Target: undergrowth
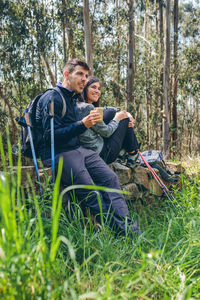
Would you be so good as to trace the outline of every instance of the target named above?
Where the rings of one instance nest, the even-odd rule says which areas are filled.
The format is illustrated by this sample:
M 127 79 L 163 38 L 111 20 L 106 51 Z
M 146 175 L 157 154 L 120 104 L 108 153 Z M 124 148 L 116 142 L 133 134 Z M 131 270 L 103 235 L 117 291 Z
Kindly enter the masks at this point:
M 44 194 L 42 200 L 29 179 L 26 180 L 32 186 L 26 195 L 21 187 L 20 154 L 19 158 L 17 175 L 12 177 L 6 176 L 6 165 L 2 142 L 0 141 L 1 156 L 4 168 L 4 177 L 0 181 L 0 299 L 7 299 L 163 299 L 200 299 L 200 220 L 199 216 L 200 210 L 199 196 L 200 188 L 200 177 L 197 173 L 193 179 L 189 181 L 185 178 L 182 190 L 174 191 L 175 199 L 175 208 L 164 198 L 153 206 L 129 202 L 131 216 L 139 222 L 142 234 L 134 239 L 127 237 L 115 237 L 106 225 L 94 224 L 89 214 L 87 220 L 83 215 L 82 211 L 76 201 L 71 205 L 62 206 L 62 197 L 59 197 L 59 185 L 62 163 L 60 164 L 57 178 L 54 189 L 44 184 L 43 186 Z M 12 168 L 12 157 L 8 139 L 9 164 Z

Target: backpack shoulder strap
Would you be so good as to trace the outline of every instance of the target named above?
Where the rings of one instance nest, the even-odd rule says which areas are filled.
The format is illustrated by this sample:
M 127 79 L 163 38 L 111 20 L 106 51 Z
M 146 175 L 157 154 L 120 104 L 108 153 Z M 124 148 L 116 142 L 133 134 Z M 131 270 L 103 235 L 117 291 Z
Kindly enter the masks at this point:
M 57 92 L 60 96 L 62 100 L 63 104 L 63 106 L 61 118 L 63 118 L 66 113 L 66 108 L 67 110 L 66 103 L 65 99 L 62 93 L 58 87 L 54 87 L 56 88 L 50 88 L 45 91 L 45 93 L 48 91 L 52 91 L 53 90 Z
M 54 90 L 61 96 L 63 104 L 62 115 L 62 119 L 66 113 L 66 102 L 64 97 L 62 93 L 59 88 L 56 87 L 52 89 Z

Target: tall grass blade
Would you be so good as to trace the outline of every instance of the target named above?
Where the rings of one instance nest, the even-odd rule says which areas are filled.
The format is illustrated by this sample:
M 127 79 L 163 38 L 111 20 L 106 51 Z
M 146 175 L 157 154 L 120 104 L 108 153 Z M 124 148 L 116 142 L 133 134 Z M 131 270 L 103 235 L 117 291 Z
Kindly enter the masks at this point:
M 53 196 L 52 207 L 52 228 L 51 232 L 52 236 L 50 251 L 50 258 L 51 262 L 53 262 L 55 258 L 57 250 L 59 246 L 60 240 L 60 238 L 57 239 L 57 235 L 58 231 L 60 214 L 62 206 L 62 198 L 61 194 L 59 197 L 60 181 L 62 172 L 63 164 L 63 160 L 62 157 L 59 161 L 58 168 L 58 170 L 55 183 Z
M 40 236 L 40 240 L 43 244 L 44 242 L 44 232 L 42 219 L 41 214 L 40 207 L 38 201 L 38 197 L 35 192 L 34 186 L 31 179 L 30 174 L 27 174 L 29 184 L 30 184 L 32 191 L 32 195 L 34 202 L 37 214 L 37 220 L 39 228 Z

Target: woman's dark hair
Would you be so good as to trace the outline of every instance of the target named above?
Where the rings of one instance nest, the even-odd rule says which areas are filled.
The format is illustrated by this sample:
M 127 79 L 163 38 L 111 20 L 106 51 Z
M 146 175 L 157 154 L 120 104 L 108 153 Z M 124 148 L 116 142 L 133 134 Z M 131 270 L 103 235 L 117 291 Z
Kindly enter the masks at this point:
M 97 77 L 93 76 L 89 76 L 91 77 L 88 77 L 88 80 L 84 88 L 82 96 L 83 96 L 83 98 L 84 102 L 88 103 L 87 90 L 87 89 L 91 84 L 96 82 L 100 82 L 100 81 Z M 92 106 L 99 107 L 99 98 L 97 102 L 91 103 L 94 105 Z

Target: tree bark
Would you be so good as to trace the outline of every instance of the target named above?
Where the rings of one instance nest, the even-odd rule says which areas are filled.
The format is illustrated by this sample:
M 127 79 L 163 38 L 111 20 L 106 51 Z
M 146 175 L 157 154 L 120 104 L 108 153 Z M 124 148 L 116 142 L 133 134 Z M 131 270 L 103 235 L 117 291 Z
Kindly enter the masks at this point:
M 150 98 L 149 91 L 150 93 L 149 82 L 149 65 L 148 67 L 149 59 L 148 61 L 149 53 L 149 48 L 146 42 L 145 45 L 145 59 L 144 57 L 145 65 L 145 94 L 146 112 L 146 138 L 147 146 L 149 146 L 150 142 L 150 128 L 149 124 L 150 124 L 149 120 L 150 116 Z M 148 40 L 148 27 L 147 18 L 147 14 L 145 14 L 144 21 L 144 35 L 146 40 Z
M 159 128 L 157 125 L 158 122 L 160 118 L 160 109 L 159 105 L 160 95 L 160 76 L 159 78 L 160 72 L 159 68 L 160 64 L 160 55 L 157 55 L 155 59 L 156 59 L 156 63 L 158 70 L 156 78 L 156 88 L 154 93 L 155 93 L 156 106 L 155 107 L 155 114 L 156 114 L 158 119 L 154 123 L 154 125 L 153 129 L 155 138 L 155 145 L 156 149 L 159 149 Z M 159 53 L 159 7 L 158 0 L 156 0 L 155 6 L 156 16 L 155 20 L 156 30 L 156 45 L 155 49 L 156 53 Z
M 121 98 L 120 91 L 120 85 L 121 73 L 120 56 L 120 35 L 119 28 L 120 30 L 119 17 L 119 0 L 116 0 L 116 5 L 117 11 L 116 15 L 117 27 L 117 59 L 117 75 L 116 73 L 117 79 L 117 85 L 116 106 L 118 106 L 120 107 Z
M 17 129 L 14 118 L 12 110 L 11 105 L 8 98 L 7 98 L 3 92 L 3 88 L 1 84 L 0 85 L 0 98 L 2 98 L 3 99 L 5 104 L 8 108 L 10 118 L 11 122 L 12 129 L 11 138 L 11 142 L 13 143 L 15 141 Z
M 173 84 L 173 96 L 172 115 L 172 119 L 173 123 L 172 134 L 173 147 L 176 147 L 177 149 L 177 100 L 178 80 L 178 0 L 174 0 L 174 65 Z
M 56 86 L 56 80 L 52 71 L 48 60 L 47 57 L 46 58 L 43 54 L 42 56 L 43 60 L 48 72 L 52 86 Z
M 133 92 L 132 92 L 134 80 L 134 66 L 133 62 L 134 54 L 134 38 L 135 34 L 134 29 L 135 31 L 134 20 L 134 13 L 133 0 L 129 0 L 128 3 L 128 27 L 128 71 L 127 90 L 127 104 L 129 103 L 133 103 Z
M 160 92 L 159 90 L 160 96 L 160 108 L 161 112 L 163 109 L 163 60 L 164 46 L 163 35 L 164 37 L 163 20 L 163 5 L 162 1 L 158 0 L 159 12 L 159 54 L 160 58 L 159 65 L 161 66 L 159 72 L 160 76 Z M 160 120 L 160 124 L 161 122 L 160 129 L 160 139 L 162 136 L 163 126 L 161 121 L 163 120 L 161 118 Z
M 74 45 L 74 38 L 72 26 L 72 22 L 70 21 L 69 20 L 66 24 L 67 34 L 68 50 L 68 57 L 72 58 L 71 59 L 76 57 L 76 53 Z
M 84 7 L 83 12 L 84 22 L 85 40 L 85 51 L 86 61 L 90 69 L 90 74 L 93 74 L 93 53 L 92 40 L 92 36 L 90 20 L 89 7 L 89 0 L 84 0 Z
M 66 14 L 65 10 L 66 4 L 65 0 L 62 0 L 62 23 L 63 39 L 63 56 L 64 64 L 66 64 L 67 60 L 66 44 Z
M 56 46 L 55 31 L 55 19 L 54 8 L 52 8 L 52 13 L 53 25 L 52 32 L 53 30 L 52 36 L 53 34 L 53 54 L 54 64 L 54 68 L 55 80 L 57 83 L 57 61 Z
M 163 89 L 163 101 L 164 99 L 163 106 L 164 113 L 163 116 L 163 151 L 165 158 L 169 158 L 170 135 L 169 130 L 170 110 L 170 58 L 170 0 L 166 0 L 165 19 L 165 27 L 164 56 L 164 68 Z

